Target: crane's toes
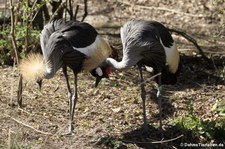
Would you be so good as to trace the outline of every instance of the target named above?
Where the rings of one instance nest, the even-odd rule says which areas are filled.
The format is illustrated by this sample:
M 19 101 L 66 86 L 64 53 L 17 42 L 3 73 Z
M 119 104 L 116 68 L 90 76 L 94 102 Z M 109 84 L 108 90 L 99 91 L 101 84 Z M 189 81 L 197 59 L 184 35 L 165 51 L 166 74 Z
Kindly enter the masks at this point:
M 147 124 L 143 124 L 141 128 L 141 132 L 142 134 L 147 135 L 150 133 L 150 129 L 151 129 L 149 125 Z
M 62 136 L 74 136 L 75 135 L 74 130 L 74 126 L 73 125 L 69 125 L 69 129 L 68 132 L 62 134 Z
M 68 131 L 70 132 L 63 133 L 62 136 L 74 136 L 76 134 L 72 131 Z

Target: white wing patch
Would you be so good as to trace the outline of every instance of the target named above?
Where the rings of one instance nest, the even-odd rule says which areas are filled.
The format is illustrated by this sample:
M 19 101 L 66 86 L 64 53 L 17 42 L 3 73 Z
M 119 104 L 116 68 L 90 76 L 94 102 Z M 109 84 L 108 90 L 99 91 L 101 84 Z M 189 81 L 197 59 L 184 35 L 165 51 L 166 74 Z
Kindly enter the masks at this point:
M 169 68 L 170 72 L 175 73 L 177 72 L 175 71 L 177 71 L 180 59 L 178 50 L 177 49 L 176 43 L 174 41 L 171 47 L 165 47 L 162 42 L 160 38 L 160 42 L 164 48 L 166 55 L 166 59 L 167 63 L 169 66 Z
M 83 65 L 83 70 L 88 71 L 90 71 L 95 68 L 99 65 L 111 54 L 112 50 L 108 42 L 103 39 L 104 38 L 98 37 L 98 38 L 94 45 L 91 46 L 93 47 L 86 47 L 91 51 L 87 53 L 87 57 L 84 62 Z M 94 48 L 95 49 L 90 49 L 90 48 Z M 81 52 L 83 52 L 82 50 Z
M 86 55 L 86 56 L 90 56 L 94 53 L 97 48 L 97 45 L 98 47 L 100 40 L 98 35 L 95 40 L 92 44 L 88 46 L 83 48 L 79 48 L 73 47 L 74 49 Z

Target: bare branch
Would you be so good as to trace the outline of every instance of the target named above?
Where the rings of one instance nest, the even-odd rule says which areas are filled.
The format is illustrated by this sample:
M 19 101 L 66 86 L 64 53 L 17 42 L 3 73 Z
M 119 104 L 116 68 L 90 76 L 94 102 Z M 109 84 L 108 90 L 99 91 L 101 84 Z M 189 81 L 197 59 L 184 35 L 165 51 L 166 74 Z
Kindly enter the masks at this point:
M 71 0 L 69 0 L 69 8 L 70 12 L 69 10 L 70 18 L 71 21 L 73 18 L 73 8 Z
M 159 144 L 169 142 L 171 142 L 180 138 L 184 136 L 183 134 L 179 136 L 178 137 L 166 140 L 158 141 L 154 141 L 150 143 L 154 144 Z
M 122 141 L 130 143 L 136 143 L 149 144 L 160 144 L 174 141 L 184 136 L 183 134 L 179 136 L 178 137 L 166 140 L 157 141 L 147 142 L 140 142 L 134 141 L 122 140 Z
M 10 0 L 10 4 L 11 18 L 11 36 L 13 47 L 16 59 L 17 65 L 19 64 L 19 54 L 16 42 L 15 35 L 15 22 L 14 9 L 12 0 Z M 22 105 L 22 76 L 20 73 L 19 78 L 17 93 L 17 101 L 19 106 L 21 107 Z
M 14 118 L 9 115 L 5 114 L 5 116 L 6 116 L 13 120 L 19 124 L 20 124 L 35 131 L 36 132 L 46 135 L 52 135 L 52 133 L 46 132 L 41 131 L 33 127 L 18 120 Z
M 53 14 L 51 18 L 49 19 L 52 20 L 53 20 L 59 11 L 61 11 L 61 9 L 65 8 L 65 2 L 62 2 L 55 12 Z
M 83 17 L 81 21 L 83 22 L 87 15 L 88 15 L 87 6 L 88 8 L 87 4 L 87 0 L 84 0 L 84 12 Z
M 77 4 L 74 16 L 74 20 L 76 20 L 79 8 L 79 4 L 78 6 Z
M 198 44 L 196 40 L 186 33 L 175 29 L 172 29 L 168 28 L 170 32 L 174 32 L 182 36 L 189 41 L 194 44 L 194 45 L 198 50 L 200 54 L 201 54 L 203 59 L 210 64 L 212 63 L 210 59 L 206 56 L 205 55 L 203 51 L 199 45 Z
M 158 76 L 162 75 L 161 74 L 161 73 L 162 72 L 158 73 L 149 78 L 145 79 L 146 80 L 139 84 L 140 85 L 141 85 L 148 81 L 152 80 Z
M 11 30 L 10 35 L 11 33 L 11 38 L 12 42 L 15 55 L 17 64 L 19 64 L 19 55 L 17 46 L 15 38 L 15 21 L 14 10 L 14 6 L 11 4 L 13 3 L 12 0 L 10 0 L 10 5 L 11 19 Z

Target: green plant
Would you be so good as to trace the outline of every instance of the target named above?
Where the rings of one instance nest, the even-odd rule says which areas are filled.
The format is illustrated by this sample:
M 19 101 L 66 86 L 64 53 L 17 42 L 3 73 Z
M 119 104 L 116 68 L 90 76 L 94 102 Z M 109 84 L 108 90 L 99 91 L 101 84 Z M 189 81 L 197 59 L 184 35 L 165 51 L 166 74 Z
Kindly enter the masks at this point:
M 4 65 L 9 64 L 7 65 L 12 65 L 12 63 L 14 55 L 12 43 L 8 35 L 10 34 L 10 29 L 9 27 L 4 30 L 0 32 L 0 38 L 1 36 L 0 43 L 0 65 Z M 25 26 L 19 25 L 17 25 L 15 31 L 15 36 L 17 43 L 18 48 L 20 56 L 20 57 L 24 57 L 26 52 L 25 49 L 25 42 L 24 37 L 25 39 L 26 33 L 25 35 L 26 30 Z M 40 32 L 41 31 L 30 28 L 29 31 L 29 39 L 30 37 L 28 44 L 31 45 L 37 45 L 39 44 L 39 40 Z M 29 52 L 30 51 L 32 50 L 33 46 L 28 47 Z
M 110 137 L 104 137 L 106 138 L 101 138 L 101 140 L 95 145 L 104 145 L 108 147 L 108 148 L 115 149 L 123 149 L 128 147 L 121 141 L 117 139 Z
M 204 121 L 199 118 L 192 116 L 188 116 L 184 117 L 177 117 L 173 118 L 170 122 L 170 125 L 178 127 L 182 132 L 183 133 L 189 135 L 191 134 L 192 138 L 198 137 L 196 138 L 201 138 L 206 141 L 217 139 L 221 139 L 221 140 L 225 139 L 225 124 L 222 123 L 224 122 L 208 121 Z
M 225 101 L 223 100 L 222 99 L 219 103 L 218 101 L 217 108 L 216 107 L 215 112 L 216 110 L 221 118 L 225 118 Z

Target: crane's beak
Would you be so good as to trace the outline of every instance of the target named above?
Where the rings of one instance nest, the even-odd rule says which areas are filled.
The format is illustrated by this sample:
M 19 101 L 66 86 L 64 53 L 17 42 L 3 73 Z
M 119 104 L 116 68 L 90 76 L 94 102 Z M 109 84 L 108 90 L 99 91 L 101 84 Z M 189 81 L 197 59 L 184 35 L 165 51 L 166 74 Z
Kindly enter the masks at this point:
M 39 90 L 41 90 L 42 84 L 42 80 L 38 80 L 37 83 L 39 87 Z
M 98 87 L 98 85 L 100 82 L 102 78 L 100 77 L 96 77 L 95 87 Z

